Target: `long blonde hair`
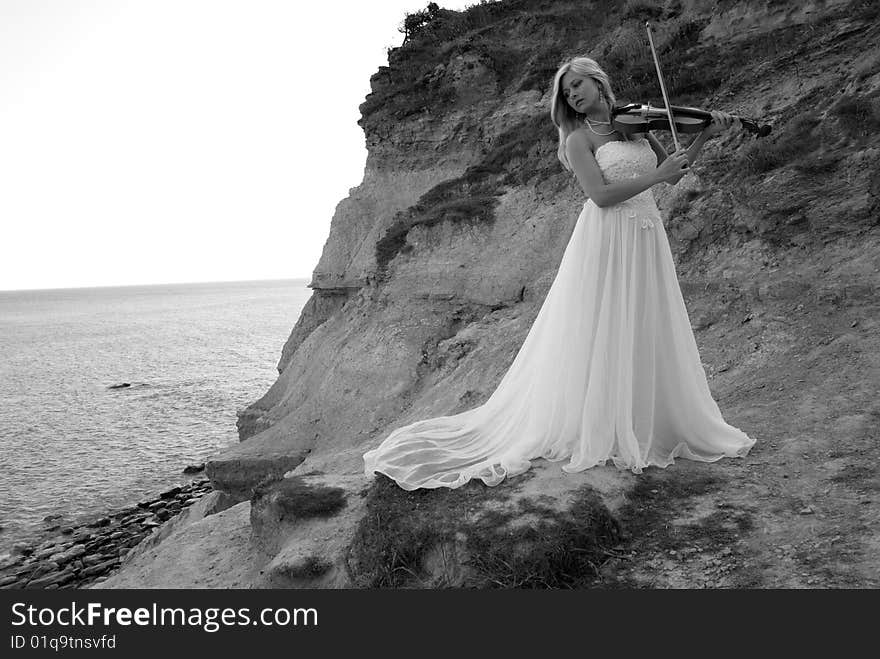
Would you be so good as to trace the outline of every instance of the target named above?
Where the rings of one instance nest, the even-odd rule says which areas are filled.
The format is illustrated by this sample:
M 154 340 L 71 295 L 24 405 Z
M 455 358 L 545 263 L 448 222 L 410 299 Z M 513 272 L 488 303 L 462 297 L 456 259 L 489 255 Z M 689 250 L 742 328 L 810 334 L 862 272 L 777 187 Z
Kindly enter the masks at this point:
M 599 85 L 600 91 L 610 112 L 614 107 L 616 100 L 608 76 L 595 60 L 583 56 L 574 58 L 560 66 L 554 77 L 551 99 L 550 116 L 559 133 L 559 143 L 557 155 L 563 166 L 568 171 L 573 173 L 573 169 L 565 153 L 566 138 L 573 132 L 581 127 L 584 115 L 579 113 L 570 106 L 562 94 L 561 78 L 568 71 L 591 78 Z M 624 140 L 629 138 L 624 135 Z

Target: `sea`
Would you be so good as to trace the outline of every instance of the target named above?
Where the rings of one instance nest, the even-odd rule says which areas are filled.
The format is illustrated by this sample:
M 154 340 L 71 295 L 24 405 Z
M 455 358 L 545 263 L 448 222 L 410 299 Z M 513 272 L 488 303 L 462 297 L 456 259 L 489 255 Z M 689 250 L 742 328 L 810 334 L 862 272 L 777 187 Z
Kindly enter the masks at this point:
M 278 377 L 277 365 L 284 344 L 311 293 L 307 279 L 274 280 L 9 291 L 0 291 L 0 555 L 8 551 L 15 542 L 36 538 L 51 524 L 67 524 L 135 503 L 192 478 L 181 473 L 187 465 L 201 463 L 224 448 L 239 442 L 235 413 L 261 397 Z

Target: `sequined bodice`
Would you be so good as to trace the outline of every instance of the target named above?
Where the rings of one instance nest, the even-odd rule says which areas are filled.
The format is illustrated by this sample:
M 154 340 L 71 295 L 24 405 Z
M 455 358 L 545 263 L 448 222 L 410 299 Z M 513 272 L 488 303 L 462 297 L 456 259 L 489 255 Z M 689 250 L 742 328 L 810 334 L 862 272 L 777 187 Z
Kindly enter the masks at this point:
M 643 138 L 633 141 L 613 141 L 602 144 L 595 152 L 595 157 L 606 183 L 613 183 L 637 177 L 650 172 L 657 167 L 657 157 L 647 139 Z M 660 215 L 652 192 L 650 188 L 632 197 L 609 208 L 622 212 L 631 219 L 640 219 L 642 228 L 653 228 L 653 221 L 659 221 Z

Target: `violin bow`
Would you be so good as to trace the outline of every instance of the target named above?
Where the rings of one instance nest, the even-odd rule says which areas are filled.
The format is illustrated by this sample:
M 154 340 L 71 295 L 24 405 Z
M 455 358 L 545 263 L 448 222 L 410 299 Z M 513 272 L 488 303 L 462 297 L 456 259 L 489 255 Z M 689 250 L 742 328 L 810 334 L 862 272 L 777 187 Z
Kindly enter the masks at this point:
M 676 151 L 680 148 L 677 132 L 664 80 L 661 70 L 660 63 L 656 51 L 652 35 L 650 23 L 646 22 L 646 26 L 649 42 L 656 68 L 661 90 L 669 119 L 670 128 L 675 146 Z

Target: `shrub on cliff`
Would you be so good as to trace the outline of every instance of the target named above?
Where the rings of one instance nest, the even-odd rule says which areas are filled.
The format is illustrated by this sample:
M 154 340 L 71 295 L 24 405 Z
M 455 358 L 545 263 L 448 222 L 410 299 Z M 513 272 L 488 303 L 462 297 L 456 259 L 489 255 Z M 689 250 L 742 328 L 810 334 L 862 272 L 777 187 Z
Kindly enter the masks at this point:
M 739 153 L 739 162 L 743 171 L 748 174 L 758 174 L 766 172 L 784 164 L 790 163 L 796 159 L 816 149 L 816 144 L 810 137 L 819 120 L 812 111 L 798 115 L 780 127 L 776 126 L 776 136 L 753 141 Z
M 513 125 L 499 137 L 481 160 L 467 169 L 460 177 L 442 182 L 422 195 L 414 205 L 399 213 L 376 244 L 375 251 L 378 272 L 384 274 L 388 264 L 398 253 L 406 252 L 406 236 L 415 225 L 432 226 L 442 221 L 491 223 L 495 220 L 494 211 L 506 186 L 516 186 L 545 179 L 559 172 L 560 168 L 555 158 L 555 132 L 544 114 L 527 117 Z
M 332 517 L 346 506 L 346 493 L 342 488 L 308 484 L 302 477 L 294 476 L 285 478 L 272 475 L 261 481 L 253 490 L 252 505 L 261 500 L 270 498 L 278 510 L 289 516 L 299 518 Z
M 440 9 L 436 2 L 430 2 L 426 10 L 422 10 L 406 15 L 401 26 L 397 30 L 404 34 L 404 45 L 414 37 L 432 21 L 440 16 Z
M 475 55 L 488 65 L 497 78 L 499 91 L 507 92 L 515 82 L 517 90 L 534 89 L 545 91 L 554 71 L 567 53 L 565 45 L 593 39 L 601 25 L 592 12 L 585 12 L 582 3 L 551 0 L 507 0 L 475 4 L 460 12 L 440 8 L 433 14 L 425 12 L 410 20 L 413 27 L 412 35 L 401 47 L 388 49 L 388 66 L 372 79 L 374 89 L 360 106 L 362 118 L 357 122 L 369 132 L 372 126 L 390 118 L 399 120 L 421 111 L 440 117 L 458 102 L 457 93 L 437 70 L 459 55 Z M 544 35 L 539 48 L 535 48 L 530 38 L 538 27 Z M 608 11 L 614 11 L 615 3 L 608 2 Z
M 831 112 L 837 117 L 841 127 L 848 136 L 855 138 L 864 138 L 872 135 L 880 129 L 880 93 L 876 92 L 867 97 L 861 96 L 845 95 L 831 108 Z
M 490 488 L 475 480 L 457 489 L 403 491 L 389 478 L 379 474 L 367 493 L 367 513 L 360 522 L 349 550 L 348 564 L 357 587 L 581 588 L 589 586 L 596 577 L 609 548 L 620 541 L 621 529 L 595 493 L 587 487 L 573 492 L 569 508 L 563 512 L 531 500 L 521 498 L 515 506 L 504 506 L 523 480 L 505 482 Z M 447 561 L 452 565 L 438 566 L 431 556 L 457 552 L 449 547 L 459 547 L 460 555 Z

